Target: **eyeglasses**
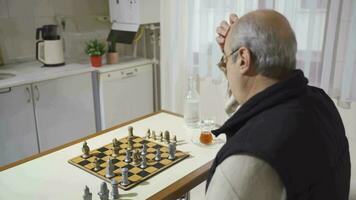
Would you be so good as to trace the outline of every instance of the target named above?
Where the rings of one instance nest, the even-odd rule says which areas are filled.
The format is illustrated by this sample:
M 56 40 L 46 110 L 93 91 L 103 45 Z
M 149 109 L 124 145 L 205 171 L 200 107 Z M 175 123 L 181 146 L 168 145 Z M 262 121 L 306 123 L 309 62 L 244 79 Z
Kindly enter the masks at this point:
M 236 48 L 236 49 L 229 54 L 230 55 L 225 55 L 224 51 L 223 50 L 223 55 L 220 60 L 218 64 L 217 64 L 220 69 L 225 72 L 226 72 L 226 68 L 227 62 L 228 57 L 232 56 L 233 54 L 237 52 L 240 48 Z

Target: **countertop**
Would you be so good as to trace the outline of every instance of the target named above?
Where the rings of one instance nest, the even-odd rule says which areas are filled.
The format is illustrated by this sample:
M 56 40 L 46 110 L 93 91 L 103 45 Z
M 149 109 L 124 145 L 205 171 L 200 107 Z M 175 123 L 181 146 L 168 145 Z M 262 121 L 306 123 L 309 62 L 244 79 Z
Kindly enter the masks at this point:
M 208 168 L 196 171 L 214 159 L 216 154 L 223 144 L 223 142 L 216 143 L 215 145 L 208 147 L 204 147 L 194 144 L 192 138 L 198 138 L 200 130 L 185 128 L 183 118 L 167 112 L 161 112 L 155 114 L 143 117 L 107 130 L 101 133 L 96 134 L 67 145 L 36 158 L 0 172 L 0 199 L 18 199 L 35 200 L 39 199 L 58 200 L 72 200 L 82 199 L 85 184 L 89 187 L 93 195 L 93 200 L 99 199 L 98 193 L 100 189 L 101 179 L 79 168 L 68 163 L 68 160 L 81 154 L 82 142 L 85 139 L 91 149 L 98 148 L 111 142 L 113 138 L 127 137 L 127 130 L 128 126 L 134 126 L 134 135 L 144 136 L 148 128 L 157 132 L 168 130 L 173 134 L 177 136 L 178 142 L 177 149 L 183 151 L 188 152 L 191 156 L 156 175 L 150 178 L 144 182 L 127 191 L 119 189 L 120 194 L 122 199 L 130 199 L 141 200 L 151 198 L 158 200 L 157 196 L 172 194 L 171 190 L 167 191 L 165 187 L 173 185 L 176 188 L 184 183 L 184 185 L 191 184 L 195 181 L 195 185 L 203 181 L 202 177 L 198 182 L 193 178 L 208 172 Z M 219 140 L 224 141 L 225 137 Z M 192 176 L 191 172 L 195 172 Z M 189 181 L 185 181 L 188 177 Z
M 24 62 L 25 63 L 7 65 L 0 67 L 0 73 L 9 73 L 17 75 L 6 79 L 0 80 L 0 89 L 5 88 L 12 87 L 44 81 L 78 74 L 96 71 L 99 73 L 103 73 L 127 68 L 140 65 L 152 63 L 152 61 L 147 59 L 142 58 L 126 57 L 121 57 L 119 64 L 108 65 L 104 65 L 98 68 L 91 67 L 88 61 L 79 61 L 75 63 L 70 63 L 63 66 L 55 67 L 42 67 L 42 63 L 36 61 Z

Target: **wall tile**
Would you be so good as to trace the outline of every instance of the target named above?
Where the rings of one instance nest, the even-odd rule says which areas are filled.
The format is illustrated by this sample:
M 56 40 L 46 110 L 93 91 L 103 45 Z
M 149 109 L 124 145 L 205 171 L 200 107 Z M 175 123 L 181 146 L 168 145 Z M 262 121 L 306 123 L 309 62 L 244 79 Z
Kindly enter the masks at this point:
M 39 17 L 47 17 L 54 16 L 54 9 L 50 0 L 35 0 L 34 7 L 34 16 Z
M 102 1 L 104 0 L 75 0 L 74 3 L 75 10 L 78 12 L 75 14 L 80 16 L 83 15 L 106 15 L 109 13 L 109 9 L 108 0 Z
M 74 8 L 74 2 L 77 0 L 50 0 L 50 2 L 52 5 L 54 9 L 55 15 L 73 16 L 77 12 Z
M 8 18 L 9 16 L 8 9 L 8 5 L 7 0 L 0 0 L 0 18 Z
M 44 25 L 51 24 L 57 24 L 56 19 L 55 21 L 55 17 L 35 17 L 34 20 L 35 28 L 38 28 Z
M 34 15 L 34 0 L 8 0 L 9 17 L 33 17 Z

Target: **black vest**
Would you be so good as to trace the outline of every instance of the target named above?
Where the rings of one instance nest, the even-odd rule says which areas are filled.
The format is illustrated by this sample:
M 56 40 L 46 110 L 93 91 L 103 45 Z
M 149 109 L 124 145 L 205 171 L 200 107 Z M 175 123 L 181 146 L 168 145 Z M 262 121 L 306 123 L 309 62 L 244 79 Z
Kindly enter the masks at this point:
M 348 143 L 341 118 L 333 102 L 323 90 L 307 85 L 308 81 L 300 70 L 295 70 L 289 78 L 279 82 L 250 98 L 232 117 L 227 120 L 221 128 L 213 131 L 214 136 L 225 132 L 228 140 L 218 153 L 210 170 L 207 182 L 207 189 L 217 166 L 230 156 L 237 154 L 248 154 L 259 158 L 267 162 L 278 174 L 286 189 L 288 200 L 348 200 L 350 177 L 350 160 Z

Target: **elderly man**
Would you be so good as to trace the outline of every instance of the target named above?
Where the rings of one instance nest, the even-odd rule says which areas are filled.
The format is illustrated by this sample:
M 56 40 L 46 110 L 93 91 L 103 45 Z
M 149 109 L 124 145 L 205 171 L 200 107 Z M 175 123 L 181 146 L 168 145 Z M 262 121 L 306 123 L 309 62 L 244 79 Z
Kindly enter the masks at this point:
M 296 57 L 297 45 L 295 35 L 286 18 L 277 12 L 270 10 L 259 10 L 247 14 L 239 19 L 235 15 L 230 16 L 231 26 L 224 21 L 218 29 L 219 36 L 217 40 L 223 49 L 223 57 L 219 65 L 226 74 L 232 96 L 240 105 L 236 112 L 227 120 L 221 128 L 213 131 L 216 136 L 223 133 L 227 135 L 227 141 L 217 155 L 211 168 L 207 183 L 206 198 L 210 200 L 216 199 L 261 200 L 348 200 L 350 177 L 350 163 L 348 143 L 341 118 L 333 102 L 322 89 L 306 85 L 308 81 L 300 70 L 296 70 Z

